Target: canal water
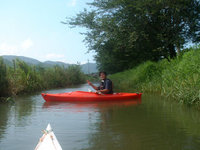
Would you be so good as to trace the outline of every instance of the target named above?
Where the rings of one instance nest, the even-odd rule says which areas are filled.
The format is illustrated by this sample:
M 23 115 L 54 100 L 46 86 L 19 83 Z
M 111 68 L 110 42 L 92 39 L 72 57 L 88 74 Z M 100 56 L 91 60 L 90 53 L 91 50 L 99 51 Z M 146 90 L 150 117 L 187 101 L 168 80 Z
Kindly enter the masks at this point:
M 48 123 L 50 123 L 56 136 L 64 150 L 148 150 L 200 150 L 200 112 L 192 108 L 189 108 L 165 99 L 157 95 L 142 94 L 142 100 L 121 102 L 101 103 L 46 103 L 41 96 L 39 92 L 38 94 L 22 96 L 17 97 L 14 104 L 0 103 L 0 150 L 33 150 L 37 144 L 39 139 L 42 135 L 41 130 L 45 129 Z M 83 85 L 71 88 L 42 91 L 49 93 L 57 93 L 74 91 L 78 90 L 87 91 L 89 86 L 85 84 Z

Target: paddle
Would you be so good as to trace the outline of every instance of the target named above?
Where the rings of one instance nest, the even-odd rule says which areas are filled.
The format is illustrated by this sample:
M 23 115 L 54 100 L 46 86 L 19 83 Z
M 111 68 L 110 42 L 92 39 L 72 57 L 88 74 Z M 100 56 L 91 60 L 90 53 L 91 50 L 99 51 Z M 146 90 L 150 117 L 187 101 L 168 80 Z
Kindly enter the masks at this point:
M 103 92 L 98 91 L 94 92 L 99 95 L 106 95 L 102 93 Z
M 100 95 L 106 95 L 101 92 L 96 90 L 94 93 L 92 90 L 88 89 L 88 92 L 90 92 Z

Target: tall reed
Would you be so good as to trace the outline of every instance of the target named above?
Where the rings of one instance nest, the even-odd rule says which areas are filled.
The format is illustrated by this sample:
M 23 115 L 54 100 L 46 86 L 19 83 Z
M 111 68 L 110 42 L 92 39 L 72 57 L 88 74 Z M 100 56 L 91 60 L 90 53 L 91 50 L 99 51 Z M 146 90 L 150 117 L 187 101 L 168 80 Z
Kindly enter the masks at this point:
M 85 76 L 81 71 L 81 69 L 79 65 L 74 65 L 67 68 L 56 66 L 52 68 L 45 68 L 38 66 L 33 66 L 29 65 L 22 61 L 18 60 L 14 60 L 13 63 L 13 67 L 9 67 L 5 65 L 2 58 L 0 58 L 0 97 L 9 96 L 25 93 L 28 93 L 45 89 L 53 88 L 64 87 L 71 85 L 83 83 L 85 82 Z
M 200 47 L 198 46 L 189 49 L 182 55 L 176 58 L 169 61 L 165 60 L 161 60 L 160 62 L 152 62 L 148 61 L 132 69 L 119 73 L 109 76 L 113 81 L 115 86 L 114 86 L 117 91 L 121 90 L 126 91 L 130 91 L 135 92 L 133 91 L 150 92 L 158 92 L 165 96 L 169 96 L 174 98 L 179 102 L 184 103 L 188 105 L 195 105 L 200 107 L 200 51 Z

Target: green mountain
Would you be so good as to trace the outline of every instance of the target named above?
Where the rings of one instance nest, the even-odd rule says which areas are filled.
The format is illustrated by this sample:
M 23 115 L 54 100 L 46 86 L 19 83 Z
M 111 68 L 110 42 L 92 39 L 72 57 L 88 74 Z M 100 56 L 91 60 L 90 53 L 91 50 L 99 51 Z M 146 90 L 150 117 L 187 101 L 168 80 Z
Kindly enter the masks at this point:
M 55 61 L 46 61 L 42 63 L 42 66 L 45 67 L 52 67 L 56 65 L 65 67 L 66 68 L 71 65 L 63 62 Z
M 29 65 L 32 65 L 44 67 L 44 68 L 49 67 L 54 67 L 56 65 L 61 66 L 66 68 L 70 66 L 71 65 L 75 65 L 73 64 L 68 64 L 63 62 L 55 61 L 50 61 L 40 62 L 39 60 L 27 57 L 22 56 L 8 55 L 4 55 L 2 56 L 4 60 L 4 62 L 5 64 L 11 66 L 13 65 L 13 60 L 18 59 L 22 61 L 23 61 Z M 87 74 L 90 73 L 94 73 L 98 72 L 96 63 L 89 63 L 80 65 L 81 66 L 81 70 L 85 73 Z
M 83 72 L 87 74 L 94 73 L 98 72 L 96 63 L 85 63 L 87 64 L 82 64 L 81 67 Z
M 27 57 L 22 56 L 8 55 L 4 55 L 2 56 L 6 64 L 11 65 L 13 64 L 13 60 L 18 59 L 23 61 L 30 65 L 39 65 L 41 62 L 35 59 Z

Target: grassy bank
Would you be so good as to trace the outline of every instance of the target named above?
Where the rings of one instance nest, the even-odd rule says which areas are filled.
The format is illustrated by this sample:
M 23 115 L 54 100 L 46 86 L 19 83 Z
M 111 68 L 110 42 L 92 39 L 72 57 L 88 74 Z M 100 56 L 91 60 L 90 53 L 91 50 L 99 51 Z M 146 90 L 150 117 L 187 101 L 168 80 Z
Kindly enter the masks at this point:
M 3 60 L 4 59 L 0 58 L 0 98 L 5 97 L 7 97 L 20 94 L 29 93 L 46 89 L 62 87 L 66 87 L 72 85 L 84 83 L 86 79 L 84 78 L 86 77 L 81 71 L 81 69 L 79 65 L 74 65 L 67 68 L 56 66 L 52 68 L 44 68 L 37 66 L 31 66 L 22 61 L 19 60 L 13 61 L 13 67 L 9 67 L 5 65 Z
M 115 89 L 117 90 L 130 91 L 153 92 L 158 92 L 163 95 L 172 97 L 179 102 L 184 103 L 190 105 L 194 105 L 200 108 L 200 47 L 195 47 L 189 49 L 183 54 L 175 59 L 171 60 L 172 61 L 163 60 L 157 63 L 153 62 L 146 62 L 130 70 L 115 74 L 109 77 L 113 80 Z

